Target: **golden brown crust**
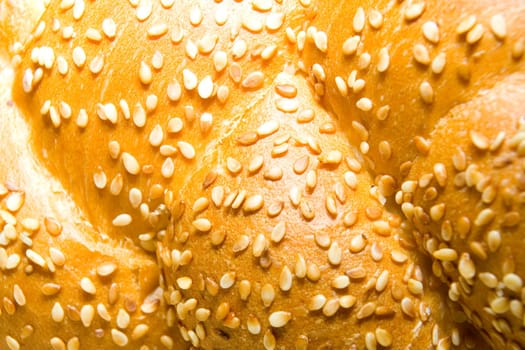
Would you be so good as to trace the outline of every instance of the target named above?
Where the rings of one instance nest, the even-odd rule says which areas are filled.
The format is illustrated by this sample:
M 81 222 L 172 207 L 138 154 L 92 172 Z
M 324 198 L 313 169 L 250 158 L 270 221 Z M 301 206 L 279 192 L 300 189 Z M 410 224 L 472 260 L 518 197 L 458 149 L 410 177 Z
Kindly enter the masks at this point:
M 291 348 L 308 349 L 372 348 L 375 344 L 394 349 L 427 348 L 432 338 L 436 345 L 466 348 L 473 343 L 465 328 L 457 323 L 437 281 L 414 248 L 414 241 L 400 229 L 399 216 L 388 213 L 356 153 L 325 111 L 312 102 L 302 77 L 282 73 L 277 78 L 265 98 L 253 106 L 232 132 L 225 135 L 183 184 L 180 201 L 174 210 L 174 223 L 160 248 L 159 255 L 165 267 L 164 273 L 178 312 L 182 336 L 195 346 L 210 349 L 254 348 L 258 349 Z M 285 101 L 301 106 L 297 111 L 285 113 L 275 107 L 284 98 L 279 92 L 282 88 L 299 92 Z M 309 121 L 299 121 L 307 112 L 316 117 Z
M 0 283 L 0 332 L 1 346 L 10 349 L 53 349 L 104 348 L 121 348 L 116 343 L 136 348 L 152 349 L 160 347 L 165 342 L 177 342 L 178 334 L 170 330 L 168 316 L 164 308 L 164 300 L 159 283 L 159 269 L 155 257 L 127 242 L 113 239 L 92 227 L 59 182 L 51 176 L 38 160 L 26 141 L 30 137 L 28 127 L 10 97 L 9 84 L 4 84 L 0 92 L 2 122 L 0 128 L 4 152 L 0 172 Z M 12 69 L 6 68 L 1 71 L 1 79 L 11 83 L 13 78 Z
M 379 175 L 392 176 L 398 183 L 407 172 L 414 158 L 428 151 L 429 138 L 435 124 L 453 107 L 471 99 L 512 72 L 523 71 L 523 54 L 525 25 L 520 19 L 525 11 L 524 3 L 518 0 L 504 1 L 384 1 L 342 1 L 335 5 L 333 1 L 320 1 L 315 4 L 319 10 L 315 18 L 302 34 L 305 67 L 310 75 L 316 92 L 341 121 L 350 138 L 369 158 L 371 168 Z
M 520 146 L 523 135 L 523 114 L 522 97 L 525 90 L 525 76 L 520 72 L 507 77 L 483 94 L 451 110 L 449 114 L 438 123 L 431 136 L 433 140 L 427 156 L 416 159 L 407 180 L 401 185 L 402 190 L 397 194 L 397 198 L 409 220 L 414 223 L 420 246 L 434 257 L 434 273 L 449 282 L 449 297 L 465 306 L 467 313 L 478 327 L 488 334 L 496 349 L 516 344 L 524 347 L 525 339 L 522 331 L 523 315 L 523 276 L 524 266 L 522 233 L 524 229 L 523 214 L 523 155 Z
M 68 340 L 78 338 L 81 348 L 266 349 L 484 348 L 486 340 L 495 348 L 524 346 L 522 331 L 521 192 L 521 103 L 523 94 L 524 6 L 520 1 L 359 1 L 218 1 L 214 2 L 129 0 L 116 2 L 65 0 L 53 1 L 38 23 L 40 2 L 16 5 L 11 14 L 30 6 L 31 14 L 2 20 L 0 38 L 17 66 L 14 82 L 10 66 L 2 71 L 6 78 L 0 145 L 14 151 L 0 160 L 0 237 L 0 297 L 0 340 L 10 349 L 63 348 Z M 453 232 L 467 221 L 474 222 L 492 219 L 461 236 Z M 56 322 L 50 316 L 56 301 L 66 310 L 65 320 Z M 460 169 L 450 147 L 462 147 L 466 169 Z M 472 321 L 485 341 L 471 335 Z M 443 167 L 454 180 L 443 183 Z M 459 256 L 451 262 L 443 262 L 451 253 Z M 386 200 L 401 185 L 392 203 Z M 63 228 L 51 235 L 56 221 Z M 26 41 L 28 28 L 37 27 Z M 55 318 L 60 318 L 60 307 L 55 306 Z M 68 258 L 62 266 L 60 251 Z

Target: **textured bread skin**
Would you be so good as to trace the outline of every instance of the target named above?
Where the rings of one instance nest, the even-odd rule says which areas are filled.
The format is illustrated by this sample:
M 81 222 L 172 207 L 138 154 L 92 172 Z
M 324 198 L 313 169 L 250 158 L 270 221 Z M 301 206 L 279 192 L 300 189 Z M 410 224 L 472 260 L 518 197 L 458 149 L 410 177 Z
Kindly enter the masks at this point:
M 262 348 L 304 348 L 321 349 L 364 348 L 379 340 L 392 349 L 428 348 L 432 333 L 436 331 L 436 342 L 444 346 L 457 334 L 463 341 L 459 346 L 466 347 L 471 340 L 462 327 L 454 324 L 454 312 L 443 298 L 440 282 L 430 274 L 429 268 L 414 249 L 414 241 L 399 228 L 400 217 L 385 209 L 370 177 L 354 156 L 354 152 L 340 130 L 324 131 L 327 125 L 334 126 L 330 116 L 300 93 L 292 99 L 314 111 L 315 119 L 308 123 L 296 122 L 299 113 L 282 113 L 274 105 L 281 97 L 278 92 L 270 90 L 266 97 L 251 108 L 250 117 L 240 121 L 233 131 L 220 140 L 220 145 L 206 157 L 181 190 L 181 203 L 172 211 L 177 214 L 159 253 L 164 263 L 166 280 L 183 302 L 198 301 L 199 312 L 180 311 L 182 333 L 195 332 L 202 326 L 206 329 L 206 338 L 192 344 L 205 348 L 228 349 L 249 347 Z M 279 129 L 249 145 L 239 144 L 245 137 L 271 122 L 279 122 Z M 305 80 L 283 73 L 274 81 L 274 86 L 289 85 L 306 92 Z M 183 263 L 180 255 L 189 254 L 193 257 L 190 263 Z M 285 326 L 275 326 L 273 317 L 284 320 Z M 308 140 L 315 140 L 320 151 L 308 144 Z M 423 291 L 420 295 L 413 286 L 421 283 Z M 200 313 L 210 313 L 209 319 L 200 319 Z M 256 168 L 258 156 L 265 161 Z M 232 167 L 237 161 L 243 169 Z M 303 269 L 312 269 L 305 276 Z
M 0 348 L 17 349 L 188 349 L 473 349 L 523 348 L 522 322 L 521 155 L 524 24 L 519 19 L 525 8 L 521 1 L 425 1 L 238 1 L 102 1 L 52 0 L 43 15 L 43 2 L 0 2 L 7 11 L 1 22 L 2 64 L 1 124 L 0 199 Z M 363 42 L 351 53 L 347 39 L 359 33 Z M 481 223 L 466 231 L 464 221 Z M 447 54 L 443 70 L 440 65 L 439 53 Z
M 449 283 L 449 298 L 458 301 L 481 332 L 486 334 L 495 348 L 524 347 L 522 302 L 523 251 L 522 163 L 520 150 L 523 110 L 523 49 L 525 26 L 520 19 L 525 11 L 525 5 L 522 1 L 499 2 L 490 1 L 412 2 L 343 2 L 337 13 L 349 15 L 329 17 L 327 6 L 319 5 L 319 13 L 305 32 L 304 63 L 318 96 L 334 113 L 354 144 L 359 144 L 384 194 L 392 194 L 411 224 L 420 249 L 433 257 L 433 273 Z M 323 48 L 324 37 L 328 38 L 327 50 Z
M 525 340 L 522 328 L 523 320 L 521 308 L 522 298 L 522 280 L 524 265 L 523 250 L 523 154 L 519 147 L 523 136 L 523 107 L 521 101 L 524 91 L 525 76 L 521 73 L 516 73 L 503 79 L 487 92 L 451 110 L 446 117 L 439 121 L 432 133 L 432 143 L 428 155 L 416 161 L 398 196 L 406 215 L 414 223 L 420 246 L 434 257 L 434 272 L 450 282 L 449 296 L 464 305 L 468 315 L 481 330 L 487 332 L 496 349 L 511 343 L 523 345 Z M 443 248 L 451 251 L 443 256 Z M 449 253 L 456 257 L 450 260 Z
M 400 182 L 400 175 L 406 175 L 412 160 L 427 152 L 430 134 L 437 122 L 455 106 L 470 100 L 493 86 L 507 75 L 523 70 L 523 36 L 525 25 L 520 19 L 525 11 L 525 4 L 521 1 L 489 1 L 341 1 L 339 6 L 332 6 L 332 1 L 316 2 L 317 14 L 305 34 L 304 54 L 305 68 L 309 73 L 319 96 L 339 119 L 353 143 L 366 149 L 371 166 L 377 175 L 388 175 Z M 337 88 L 336 76 L 348 82 L 349 77 L 355 69 L 355 80 L 363 81 L 346 87 L 346 91 Z M 316 30 L 324 33 L 328 39 L 327 50 L 319 49 L 322 35 L 315 35 Z M 351 37 L 358 37 L 354 44 L 346 43 L 347 50 L 342 47 Z M 369 99 L 371 108 L 363 108 L 368 103 L 359 102 L 362 98 Z M 421 89 L 428 91 L 424 99 Z M 312 68 L 317 64 L 321 70 Z M 363 127 L 368 133 L 360 132 Z M 315 74 L 318 70 L 325 74 Z

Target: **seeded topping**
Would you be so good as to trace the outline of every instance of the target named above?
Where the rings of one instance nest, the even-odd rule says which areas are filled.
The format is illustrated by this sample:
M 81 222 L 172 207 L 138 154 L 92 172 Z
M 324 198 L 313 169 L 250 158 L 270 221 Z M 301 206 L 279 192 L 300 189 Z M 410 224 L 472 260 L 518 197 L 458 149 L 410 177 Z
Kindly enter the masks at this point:
M 517 325 L 522 323 L 520 262 L 505 242 L 521 223 L 521 169 L 513 168 L 524 153 L 523 135 L 481 126 L 465 132 L 467 142 L 435 162 L 438 141 L 431 134 L 455 104 L 492 91 L 504 72 L 519 71 L 525 45 L 511 10 L 487 15 L 472 7 L 448 9 L 446 20 L 429 1 L 399 2 L 388 6 L 343 2 L 335 17 L 323 3 L 303 0 L 284 5 L 279 1 L 258 0 L 230 4 L 131 0 L 109 6 L 80 0 L 63 0 L 51 5 L 26 46 L 17 49 L 19 100 L 28 101 L 29 122 L 38 133 L 41 160 L 65 186 L 86 216 L 93 234 L 90 264 L 78 265 L 78 257 L 58 241 L 70 239 L 75 233 L 68 221 L 51 217 L 23 218 L 26 193 L 7 184 L 1 192 L 0 271 L 10 271 L 0 318 L 31 306 L 33 294 L 43 295 L 52 320 L 61 326 L 44 342 L 56 349 L 80 349 L 84 332 L 117 347 L 212 348 L 261 347 L 267 349 L 418 347 L 424 333 L 436 348 L 461 347 L 468 342 L 452 319 L 467 319 L 490 330 L 490 338 L 518 346 Z M 447 283 L 449 298 L 466 308 L 452 317 L 442 309 L 433 275 Z M 33 324 L 4 336 L 10 350 L 32 342 Z M 468 213 L 444 197 L 448 191 L 469 196 Z M 12 283 L 10 273 L 44 279 L 34 294 L 32 284 Z M 479 307 L 471 308 L 468 300 L 473 290 L 490 289 Z M 515 169 L 504 181 L 495 176 L 490 167 Z M 131 261 L 101 254 L 116 249 L 128 252 Z M 433 264 L 428 272 L 415 250 L 417 246 Z M 75 270 L 75 289 L 62 279 Z M 307 303 L 290 307 L 298 294 Z M 399 33 L 404 39 L 393 42 L 389 32 Z M 503 264 L 492 263 L 497 254 L 506 257 Z M 415 233 L 406 233 L 406 220 L 413 224 Z M 135 258 L 136 251 L 144 254 L 147 265 Z M 159 264 L 163 278 L 150 270 Z M 412 331 L 408 340 L 403 333 L 406 324 Z M 420 174 L 421 162 L 433 162 Z M 238 344 L 247 334 L 252 344 Z M 317 338 L 320 324 L 328 330 Z M 128 265 L 137 264 L 132 277 Z M 114 247 L 99 250 L 111 241 Z M 482 159 L 492 159 L 488 168 Z

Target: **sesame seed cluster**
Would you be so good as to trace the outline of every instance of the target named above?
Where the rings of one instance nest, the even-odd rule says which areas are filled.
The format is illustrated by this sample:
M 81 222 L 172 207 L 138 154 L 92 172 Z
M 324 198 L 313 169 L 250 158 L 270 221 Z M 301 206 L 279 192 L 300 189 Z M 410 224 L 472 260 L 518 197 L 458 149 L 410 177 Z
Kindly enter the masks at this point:
M 0 188 L 0 348 L 17 349 L 267 349 L 518 349 L 525 348 L 521 248 L 523 189 L 523 116 L 525 25 L 518 20 L 525 11 L 522 1 L 379 1 L 275 0 L 218 1 L 131 0 L 121 1 L 51 0 L 28 40 L 13 45 L 12 65 L 16 68 L 12 96 L 31 132 L 30 149 L 39 167 L 57 181 L 76 209 L 75 214 L 57 216 L 34 204 L 40 197 L 7 180 Z M 43 194 L 55 199 L 55 192 L 49 187 Z

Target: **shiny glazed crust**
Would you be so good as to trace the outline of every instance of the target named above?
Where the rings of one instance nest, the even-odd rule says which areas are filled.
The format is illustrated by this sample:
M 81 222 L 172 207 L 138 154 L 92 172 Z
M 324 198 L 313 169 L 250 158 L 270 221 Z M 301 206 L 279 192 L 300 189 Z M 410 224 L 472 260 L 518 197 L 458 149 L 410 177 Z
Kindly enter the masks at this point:
M 0 3 L 15 15 L 3 20 L 2 146 L 8 150 L 0 162 L 0 281 L 0 344 L 10 349 L 144 349 L 407 349 L 521 348 L 525 343 L 522 333 L 522 198 L 521 162 L 524 25 L 519 19 L 525 8 L 519 1 L 420 1 L 169 1 L 101 1 L 52 0 L 43 14 L 41 2 Z

